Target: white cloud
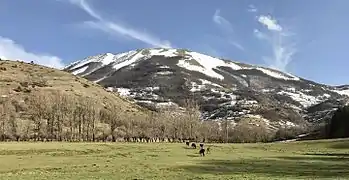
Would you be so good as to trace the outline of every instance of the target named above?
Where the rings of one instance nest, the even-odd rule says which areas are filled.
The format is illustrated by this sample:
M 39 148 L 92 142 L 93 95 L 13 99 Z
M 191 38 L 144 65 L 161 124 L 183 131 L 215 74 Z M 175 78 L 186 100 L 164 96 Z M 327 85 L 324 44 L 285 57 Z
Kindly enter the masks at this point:
M 233 32 L 233 27 L 231 23 L 226 19 L 220 15 L 220 11 L 221 10 L 217 9 L 214 14 L 212 19 L 213 19 L 214 22 L 222 28 L 224 28 L 222 29 L 229 32 Z
M 267 35 L 257 29 L 254 29 L 254 34 L 257 38 L 262 40 L 263 39 L 268 39 Z
M 257 12 L 258 11 L 256 7 L 252 4 L 248 6 L 248 12 Z
M 90 22 L 85 25 L 91 25 L 92 28 L 96 28 L 108 33 L 116 35 L 121 35 L 129 37 L 140 41 L 153 46 L 170 48 L 171 44 L 168 40 L 164 41 L 148 33 L 139 31 L 136 29 L 124 26 L 119 23 L 114 22 L 104 19 L 97 11 L 93 9 L 93 7 L 84 0 L 69 0 L 69 2 L 77 6 L 83 10 L 87 13 L 92 17 L 98 21 L 96 22 Z M 98 24 L 98 26 L 95 25 Z
M 236 42 L 232 41 L 229 42 L 229 43 L 239 49 L 243 51 L 245 51 L 245 48 L 240 44 Z
M 266 16 L 262 15 L 258 17 L 258 21 L 262 24 L 266 26 L 269 30 L 278 31 L 282 31 L 282 27 L 277 23 L 277 21 L 270 16 Z
M 287 66 L 292 62 L 294 54 L 298 51 L 297 50 L 295 45 L 296 44 L 292 42 L 292 38 L 295 34 L 291 32 L 286 31 L 286 29 L 279 24 L 270 16 L 265 16 L 261 15 L 258 19 L 258 22 L 267 27 L 267 30 L 263 32 L 257 29 L 254 29 L 254 34 L 259 40 L 263 40 L 271 47 L 272 55 L 268 57 L 263 57 L 263 59 L 269 66 L 269 67 L 277 69 L 283 71 L 287 71 Z
M 11 60 L 18 60 L 26 62 L 34 61 L 34 63 L 54 68 L 56 68 L 60 69 L 64 67 L 64 64 L 60 58 L 58 57 L 45 54 L 39 54 L 28 52 L 25 48 L 18 44 L 13 41 L 13 40 L 3 37 L 0 36 L 0 58 L 6 60 L 4 59 Z
M 232 37 L 234 32 L 232 24 L 227 19 L 220 15 L 220 11 L 221 10 L 217 9 L 214 14 L 212 18 L 213 22 L 217 24 L 223 31 L 227 33 L 226 36 L 227 36 L 226 39 L 228 39 L 228 43 L 232 45 L 238 49 L 242 50 L 243 51 L 245 50 L 243 46 L 237 42 L 232 40 L 233 39 Z

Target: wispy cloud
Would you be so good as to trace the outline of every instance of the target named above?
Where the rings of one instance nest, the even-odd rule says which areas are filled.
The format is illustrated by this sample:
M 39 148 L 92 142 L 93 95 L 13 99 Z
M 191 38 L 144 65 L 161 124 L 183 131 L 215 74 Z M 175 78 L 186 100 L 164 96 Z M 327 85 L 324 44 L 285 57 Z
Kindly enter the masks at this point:
M 217 9 L 214 14 L 212 18 L 215 23 L 225 31 L 231 32 L 232 34 L 233 30 L 233 27 L 231 23 L 226 19 L 220 15 L 220 11 L 221 10 Z
M 246 11 L 251 12 L 257 12 L 258 11 L 256 7 L 252 4 L 251 3 L 248 7 L 248 10 Z
M 212 18 L 213 22 L 224 31 L 226 38 L 227 36 L 228 42 L 228 43 L 232 45 L 238 49 L 242 50 L 243 51 L 245 50 L 244 47 L 235 40 L 232 40 L 235 38 L 232 38 L 234 34 L 234 31 L 232 23 L 228 20 L 222 16 L 221 17 L 220 11 L 221 10 L 217 9 L 214 14 Z
M 14 60 L 18 60 L 26 62 L 34 61 L 35 63 L 49 67 L 60 69 L 64 67 L 64 64 L 60 58 L 58 57 L 45 54 L 32 53 L 27 51 L 24 47 L 10 39 L 3 37 L 0 36 L 0 58 L 3 59 Z
M 133 39 L 138 40 L 147 44 L 158 47 L 163 47 L 167 48 L 171 47 L 171 43 L 170 42 L 166 40 L 164 41 L 157 37 L 143 31 L 143 32 L 138 30 L 134 28 L 128 27 L 125 26 L 120 23 L 110 21 L 104 18 L 85 0 L 69 0 L 70 3 L 79 7 L 96 20 L 97 21 L 89 21 L 87 24 L 85 21 L 85 25 L 90 25 L 92 29 L 93 28 L 96 28 L 101 30 L 104 32 L 115 35 L 120 35 L 129 37 Z
M 297 50 L 295 45 L 292 41 L 292 37 L 296 34 L 288 31 L 282 26 L 273 18 L 270 16 L 261 15 L 256 18 L 258 22 L 265 27 L 265 30 L 263 31 L 254 28 L 254 34 L 259 40 L 263 40 L 271 46 L 272 55 L 267 57 L 263 57 L 263 59 L 269 66 L 269 67 L 277 69 L 283 71 L 287 71 L 287 66 L 292 62 L 294 54 L 298 51 Z
M 230 44 L 234 46 L 242 51 L 245 51 L 245 49 L 242 45 L 238 43 L 233 41 L 229 41 L 229 45 Z

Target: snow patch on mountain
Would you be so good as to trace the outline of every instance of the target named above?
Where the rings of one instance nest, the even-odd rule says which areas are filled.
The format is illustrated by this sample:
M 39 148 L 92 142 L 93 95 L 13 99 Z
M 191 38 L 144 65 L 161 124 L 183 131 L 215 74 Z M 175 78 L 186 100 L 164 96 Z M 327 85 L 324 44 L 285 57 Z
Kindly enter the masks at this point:
M 85 71 L 87 71 L 85 70 L 89 67 L 87 66 L 80 68 L 72 72 L 71 73 L 75 75 L 82 73 Z
M 202 83 L 204 86 L 206 84 L 214 86 L 221 88 L 222 88 L 222 86 L 207 80 L 203 79 L 199 79 Z
M 81 61 L 70 69 L 76 69 L 81 67 L 89 63 L 94 62 L 99 62 L 103 64 L 104 65 L 108 65 L 114 61 L 115 61 L 115 57 L 117 56 L 111 53 L 104 53 L 106 54 L 102 54 L 95 56 L 89 57 Z M 120 53 L 123 54 L 125 53 Z M 118 56 L 117 58 L 119 58 Z
M 134 54 L 134 52 L 130 52 L 132 53 L 126 54 L 123 56 L 121 57 L 128 56 L 134 56 L 130 59 L 126 59 L 126 60 L 121 62 L 114 65 L 113 66 L 114 69 L 117 70 L 129 65 L 132 65 L 130 64 L 134 63 L 141 58 L 145 56 L 139 53 Z
M 295 92 L 297 91 L 292 92 L 288 91 L 283 91 L 283 90 L 277 93 L 278 94 L 282 95 L 286 95 L 288 96 L 294 100 L 298 102 L 305 108 L 306 108 L 319 103 L 328 99 L 331 96 L 328 94 L 324 94 L 321 96 L 313 96 L 305 94 L 301 92 Z
M 215 72 L 213 69 L 217 69 L 218 66 L 224 66 L 232 68 L 233 70 L 237 70 L 242 69 L 241 67 L 232 62 L 228 63 L 220 59 L 216 58 L 206 55 L 194 52 L 188 52 L 185 54 L 189 55 L 184 59 L 179 61 L 177 65 L 183 68 L 193 71 L 197 71 L 212 77 L 223 80 L 225 78 L 221 75 Z
M 117 93 L 118 91 L 119 95 L 124 96 L 128 96 L 132 93 L 130 93 L 130 89 L 126 88 L 117 88 Z
M 148 55 L 153 56 L 157 56 L 155 55 L 159 56 L 172 57 L 179 56 L 175 53 L 177 53 L 177 50 L 175 49 L 165 49 L 162 48 L 158 49 L 151 49 L 149 50 L 150 54 Z M 146 48 L 145 50 L 147 50 Z
M 349 89 L 344 89 L 346 90 L 332 90 L 335 92 L 342 95 L 349 96 Z
M 158 75 L 170 75 L 174 73 L 170 71 L 161 71 L 159 72 L 155 73 Z
M 287 74 L 290 77 L 287 77 L 284 75 L 280 73 L 275 72 L 264 68 L 258 67 L 256 68 L 252 68 L 250 69 L 255 69 L 259 70 L 268 75 L 278 79 L 291 80 L 298 81 L 301 79 L 293 75 L 289 74 Z M 285 74 L 287 73 L 283 73 Z

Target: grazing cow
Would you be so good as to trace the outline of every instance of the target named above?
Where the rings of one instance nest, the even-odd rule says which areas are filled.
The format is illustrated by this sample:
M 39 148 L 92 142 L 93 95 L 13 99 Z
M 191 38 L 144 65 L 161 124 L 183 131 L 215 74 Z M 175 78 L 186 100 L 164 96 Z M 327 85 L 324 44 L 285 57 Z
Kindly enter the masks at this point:
M 204 145 L 203 143 L 200 143 L 200 152 L 199 150 L 200 155 L 205 156 L 205 152 Z
M 186 142 L 186 145 L 189 146 L 191 144 L 188 142 Z
M 196 144 L 194 143 L 192 143 L 191 146 L 192 147 L 196 149 Z
M 199 152 L 201 156 L 205 156 L 205 149 L 202 147 Z

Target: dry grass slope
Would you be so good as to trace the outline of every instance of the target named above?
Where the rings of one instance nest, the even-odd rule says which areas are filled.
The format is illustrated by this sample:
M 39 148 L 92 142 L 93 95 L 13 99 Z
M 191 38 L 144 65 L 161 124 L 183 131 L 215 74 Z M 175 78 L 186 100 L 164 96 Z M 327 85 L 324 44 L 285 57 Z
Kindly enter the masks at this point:
M 120 97 L 116 94 L 108 92 L 99 85 L 66 72 L 33 64 L 15 61 L 2 61 L 0 63 L 0 141 L 17 140 L 17 141 L 30 140 L 42 141 L 46 140 L 91 141 L 111 139 L 115 140 L 118 133 L 114 132 L 119 122 L 128 119 L 137 119 L 142 120 L 148 115 L 149 111 L 127 100 Z
M 122 110 L 138 113 L 142 113 L 146 111 L 137 105 L 112 93 L 107 92 L 102 86 L 82 78 L 73 75 L 67 72 L 34 64 L 31 64 L 23 62 L 4 60 L 0 61 L 0 96 L 3 98 L 12 97 L 21 101 L 37 92 L 46 93 L 50 93 L 58 91 L 65 92 L 72 96 L 91 98 L 104 102 L 109 101 L 117 103 Z

